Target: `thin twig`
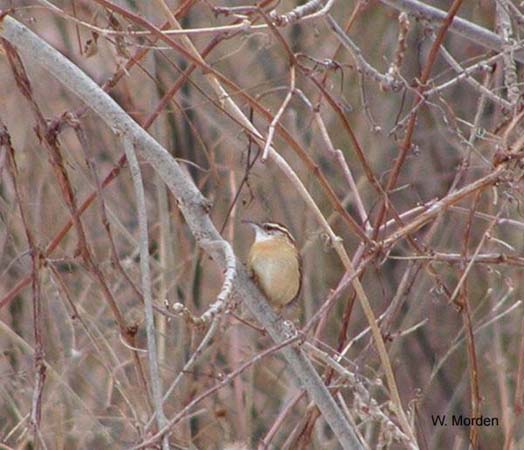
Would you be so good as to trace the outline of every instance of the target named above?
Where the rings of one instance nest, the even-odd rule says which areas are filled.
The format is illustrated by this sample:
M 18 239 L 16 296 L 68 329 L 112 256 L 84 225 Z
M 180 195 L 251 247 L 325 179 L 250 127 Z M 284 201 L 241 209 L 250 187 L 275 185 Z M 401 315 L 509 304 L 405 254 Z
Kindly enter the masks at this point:
M 224 255 L 213 246 L 207 247 L 205 243 L 221 240 L 208 214 L 209 204 L 188 176 L 166 150 L 132 121 L 125 112 L 80 70 L 29 30 L 11 17 L 5 17 L 0 34 L 22 50 L 35 64 L 42 65 L 50 73 L 91 107 L 121 137 L 136 143 L 143 156 L 159 174 L 178 200 L 178 205 L 197 241 L 213 258 L 218 264 L 224 265 Z M 342 445 L 347 448 L 360 448 L 355 434 L 339 407 L 327 390 L 310 362 L 300 349 L 286 347 L 281 351 L 298 378 L 320 410 Z M 273 339 L 280 345 L 288 340 L 287 329 L 276 316 L 262 296 L 256 289 L 245 270 L 239 266 L 238 274 L 234 284 L 234 292 L 242 299 L 257 318 L 266 328 Z
M 147 215 L 144 190 L 140 168 L 135 153 L 135 147 L 134 142 L 130 139 L 124 138 L 123 144 L 130 170 L 136 197 L 139 232 L 140 263 L 142 287 L 144 302 L 147 342 L 150 378 L 156 417 L 159 429 L 164 427 L 167 420 L 164 413 L 162 403 L 162 388 L 158 363 L 157 354 L 156 338 L 151 287 L 151 279 L 149 263 L 149 247 Z M 169 450 L 169 445 L 168 436 L 164 436 L 162 440 L 162 446 L 163 450 Z
M 268 159 L 269 149 L 272 144 L 273 137 L 275 132 L 275 128 L 291 99 L 293 95 L 295 88 L 295 68 L 293 64 L 290 68 L 290 85 L 289 90 L 282 104 L 277 113 L 274 117 L 269 127 L 268 133 L 263 149 L 261 160 L 263 163 Z
M 459 17 L 454 17 L 449 27 L 450 31 L 467 39 L 473 43 L 498 52 L 502 50 L 504 42 L 498 35 L 480 26 Z M 401 11 L 404 11 L 417 18 L 426 20 L 437 25 L 439 25 L 446 21 L 447 12 L 418 1 L 419 0 L 381 0 L 381 2 Z M 524 54 L 517 54 L 516 59 L 520 62 L 524 62 Z

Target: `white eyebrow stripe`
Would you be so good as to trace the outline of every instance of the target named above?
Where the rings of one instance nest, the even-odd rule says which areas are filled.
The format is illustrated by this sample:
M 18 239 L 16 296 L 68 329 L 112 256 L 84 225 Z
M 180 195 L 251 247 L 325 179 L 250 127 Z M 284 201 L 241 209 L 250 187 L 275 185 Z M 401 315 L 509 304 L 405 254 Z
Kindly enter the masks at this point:
M 280 231 L 286 235 L 291 241 L 291 242 L 295 242 L 295 240 L 287 228 L 280 224 L 271 222 L 270 222 L 263 224 L 264 227 L 268 227 L 270 230 L 272 229 Z

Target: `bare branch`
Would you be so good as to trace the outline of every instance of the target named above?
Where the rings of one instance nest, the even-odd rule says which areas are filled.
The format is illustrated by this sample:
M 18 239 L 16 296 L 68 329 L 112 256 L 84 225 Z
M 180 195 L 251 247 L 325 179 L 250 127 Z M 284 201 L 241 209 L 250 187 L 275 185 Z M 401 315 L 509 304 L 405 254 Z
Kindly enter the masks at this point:
M 10 17 L 5 17 L 0 35 L 16 46 L 34 63 L 42 66 L 65 86 L 86 103 L 121 137 L 135 143 L 144 157 L 155 169 L 178 200 L 178 204 L 196 240 L 221 266 L 225 263 L 224 256 L 211 242 L 222 241 L 207 213 L 209 208 L 206 200 L 168 152 L 146 133 L 110 98 L 91 80 L 81 71 L 52 48 L 43 42 L 31 31 Z M 344 448 L 361 448 L 356 436 L 339 407 L 326 389 L 311 363 L 300 349 L 285 347 L 282 352 L 303 386 L 320 409 Z M 243 300 L 254 315 L 265 327 L 276 343 L 287 342 L 286 329 L 267 303 L 254 287 L 244 268 L 239 268 L 237 277 L 234 284 L 234 292 Z

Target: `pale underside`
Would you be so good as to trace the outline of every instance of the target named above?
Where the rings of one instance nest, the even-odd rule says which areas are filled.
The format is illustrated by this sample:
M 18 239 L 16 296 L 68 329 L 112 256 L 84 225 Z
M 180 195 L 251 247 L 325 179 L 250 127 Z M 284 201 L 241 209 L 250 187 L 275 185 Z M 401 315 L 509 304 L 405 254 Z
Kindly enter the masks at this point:
M 300 268 L 299 257 L 293 247 L 283 239 L 272 239 L 269 241 L 263 241 L 255 243 L 252 247 L 249 254 L 249 267 L 258 285 L 273 306 L 283 306 L 289 303 L 297 296 L 300 285 Z

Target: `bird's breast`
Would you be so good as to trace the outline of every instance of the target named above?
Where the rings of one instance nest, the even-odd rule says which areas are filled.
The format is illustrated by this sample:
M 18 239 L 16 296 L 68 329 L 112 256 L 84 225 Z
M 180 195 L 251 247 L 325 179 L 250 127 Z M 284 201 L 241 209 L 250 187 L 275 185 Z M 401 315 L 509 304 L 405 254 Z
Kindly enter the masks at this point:
M 288 303 L 294 299 L 298 293 L 300 285 L 300 276 L 299 257 L 295 248 L 285 241 L 276 239 L 254 243 L 250 251 L 248 264 L 250 269 L 253 273 L 260 287 L 270 302 L 275 305 L 282 306 Z

